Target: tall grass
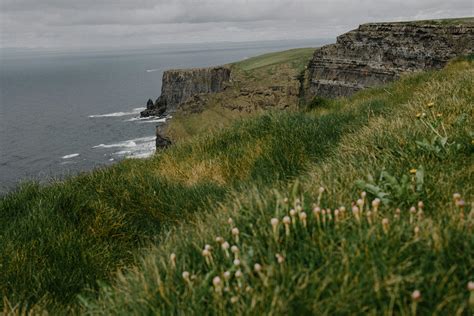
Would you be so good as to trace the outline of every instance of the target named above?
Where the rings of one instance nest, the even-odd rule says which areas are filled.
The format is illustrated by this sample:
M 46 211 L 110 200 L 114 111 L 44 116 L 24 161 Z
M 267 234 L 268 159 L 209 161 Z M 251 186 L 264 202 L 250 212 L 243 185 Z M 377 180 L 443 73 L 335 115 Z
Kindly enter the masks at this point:
M 363 92 L 350 99 L 333 101 L 311 111 L 272 113 L 236 123 L 231 128 L 194 137 L 151 159 L 140 161 L 124 161 L 110 168 L 99 170 L 44 187 L 29 183 L 0 200 L 0 290 L 4 298 L 3 308 L 40 310 L 43 306 L 54 312 L 77 311 L 94 313 L 139 314 L 162 313 L 241 313 L 394 314 L 424 313 L 457 314 L 468 313 L 466 284 L 473 278 L 472 216 L 469 212 L 469 201 L 472 197 L 472 116 L 474 67 L 471 61 L 460 61 L 439 72 L 413 75 L 387 87 Z M 351 209 L 351 201 L 357 200 L 361 190 L 367 191 L 366 206 L 376 197 L 383 201 L 380 209 L 367 220 L 368 209 L 361 210 L 359 222 Z M 214 240 L 218 235 L 239 247 L 240 266 L 235 266 Z M 318 224 L 313 209 L 314 202 L 327 212 L 345 205 L 347 212 L 336 225 L 334 212 Z M 451 196 L 458 191 L 467 202 L 462 214 L 452 205 Z M 291 207 L 297 211 L 288 236 L 282 223 L 284 216 L 290 216 Z M 408 211 L 408 205 L 424 201 L 423 216 L 415 216 Z M 201 255 L 206 244 L 212 245 L 212 262 Z M 239 231 L 239 242 L 230 231 L 229 216 Z M 271 217 L 279 220 L 277 237 L 270 224 Z M 414 302 L 409 296 L 417 289 L 423 298 Z M 263 266 L 261 273 L 252 273 L 255 262 Z M 298 216 L 304 211 L 307 216 L 307 228 Z M 223 282 L 226 269 L 232 273 L 231 280 Z M 222 289 L 212 283 L 215 277 L 221 278 Z M 318 199 L 320 186 L 326 187 L 322 198 Z M 388 229 L 381 224 L 383 218 L 388 218 Z M 172 253 L 176 254 L 176 264 L 169 260 Z M 243 276 L 236 278 L 235 273 L 240 267 Z M 184 271 L 190 272 L 189 280 L 182 277 Z M 395 209 L 401 208 L 399 219 Z M 78 306 L 77 294 L 83 303 Z M 416 225 L 420 231 L 414 236 Z
M 143 161 L 128 160 L 106 169 L 99 170 L 44 187 L 34 184 L 27 184 L 0 200 L 1 249 L 0 254 L 0 280 L 1 292 L 13 305 L 42 301 L 61 308 L 73 304 L 77 295 L 87 289 L 97 289 L 98 282 L 110 280 L 111 272 L 134 263 L 140 248 L 154 242 L 167 226 L 187 221 L 193 213 L 206 210 L 225 200 L 229 192 L 239 192 L 250 186 L 270 187 L 279 181 L 286 181 L 306 170 L 310 164 L 322 160 L 333 151 L 342 135 L 352 132 L 366 124 L 368 115 L 381 115 L 382 105 L 370 102 L 358 109 L 337 112 L 324 115 L 311 115 L 295 112 L 266 114 L 250 120 L 237 123 L 233 128 L 201 136 L 181 144 L 151 159 Z
M 472 198 L 472 113 L 474 68 L 471 62 L 464 61 L 452 65 L 442 72 L 411 76 L 387 88 L 364 92 L 349 100 L 338 101 L 333 104 L 339 114 L 370 105 L 370 110 L 352 120 L 368 119 L 368 124 L 355 125 L 335 142 L 331 151 L 324 151 L 309 172 L 286 185 L 281 182 L 272 189 L 258 187 L 237 193 L 219 206 L 215 206 L 195 219 L 192 226 L 182 225 L 174 229 L 132 269 L 119 272 L 114 283 L 101 287 L 99 300 L 82 298 L 84 309 L 90 313 L 135 314 L 298 314 L 466 315 L 472 313 L 474 293 L 467 288 L 474 278 L 474 240 L 472 233 L 474 218 L 469 202 Z M 223 240 L 238 247 L 238 256 L 222 249 Z M 425 140 L 434 140 L 438 135 L 447 137 L 447 142 L 433 142 L 432 148 L 422 145 Z M 383 115 L 373 115 L 374 104 L 383 109 Z M 326 113 L 328 108 L 315 111 Z M 233 228 L 238 228 L 238 239 Z

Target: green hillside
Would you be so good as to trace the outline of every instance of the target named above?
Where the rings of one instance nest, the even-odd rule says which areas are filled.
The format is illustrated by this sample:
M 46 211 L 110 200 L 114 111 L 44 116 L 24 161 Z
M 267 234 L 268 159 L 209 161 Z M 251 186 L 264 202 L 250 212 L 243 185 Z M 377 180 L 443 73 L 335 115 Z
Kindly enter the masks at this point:
M 49 185 L 26 184 L 0 200 L 0 288 L 3 311 L 13 313 L 30 312 L 110 314 L 328 314 L 406 314 L 468 315 L 472 312 L 474 293 L 467 290 L 468 282 L 474 281 L 474 215 L 471 210 L 473 187 L 472 177 L 474 77 L 474 60 L 468 58 L 450 63 L 443 71 L 415 74 L 382 88 L 363 91 L 348 99 L 319 100 L 310 106 L 256 114 L 245 119 L 229 120 L 226 128 L 202 130 L 186 136 L 175 146 L 147 160 L 126 160 L 113 166 Z M 241 66 L 249 69 L 274 63 L 256 59 Z

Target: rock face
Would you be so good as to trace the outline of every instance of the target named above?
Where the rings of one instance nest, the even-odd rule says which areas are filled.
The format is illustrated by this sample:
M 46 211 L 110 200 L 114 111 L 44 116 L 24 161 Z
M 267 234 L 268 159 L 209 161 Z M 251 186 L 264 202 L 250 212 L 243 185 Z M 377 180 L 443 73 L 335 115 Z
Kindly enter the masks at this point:
M 398 78 L 403 73 L 429 69 L 440 69 L 452 58 L 463 55 L 472 54 L 474 49 L 474 24 L 472 19 L 466 23 L 439 23 L 429 22 L 377 23 L 365 24 L 356 29 L 338 37 L 336 44 L 328 45 L 316 50 L 307 70 L 301 93 L 303 98 L 308 100 L 315 96 L 329 97 L 348 96 L 361 89 L 384 84 Z
M 154 104 L 148 105 L 146 110 L 140 113 L 143 116 L 157 116 L 161 115 L 165 112 L 174 112 L 178 106 L 184 103 L 191 98 L 203 94 L 216 93 L 224 90 L 230 80 L 230 76 L 231 72 L 229 68 L 225 67 L 215 67 L 213 68 L 206 68 L 179 70 L 172 70 L 166 71 L 163 75 L 161 95 Z

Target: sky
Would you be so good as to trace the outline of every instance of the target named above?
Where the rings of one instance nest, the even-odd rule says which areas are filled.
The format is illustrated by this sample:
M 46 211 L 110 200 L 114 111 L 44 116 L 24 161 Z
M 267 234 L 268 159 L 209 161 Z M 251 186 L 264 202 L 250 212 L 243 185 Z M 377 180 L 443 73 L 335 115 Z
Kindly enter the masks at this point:
M 234 42 L 271 40 L 333 38 L 342 33 L 355 28 L 361 23 L 387 21 L 474 16 L 474 0 L 315 0 L 0 0 L 0 48 L 59 49 L 72 49 L 110 47 L 145 47 L 158 44 L 232 41 Z

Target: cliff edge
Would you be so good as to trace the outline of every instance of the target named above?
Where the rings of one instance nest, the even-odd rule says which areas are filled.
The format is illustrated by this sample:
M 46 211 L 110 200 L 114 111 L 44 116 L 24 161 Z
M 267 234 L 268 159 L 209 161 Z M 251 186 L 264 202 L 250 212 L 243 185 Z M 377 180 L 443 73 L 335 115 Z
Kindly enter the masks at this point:
M 179 105 L 184 103 L 189 99 L 200 94 L 204 94 L 215 93 L 223 91 L 230 80 L 230 76 L 231 72 L 229 68 L 220 66 L 220 67 L 173 70 L 165 71 L 163 75 L 161 95 L 154 104 L 152 101 L 147 104 L 147 109 L 141 112 L 141 116 L 159 116 L 166 112 L 175 112 Z
M 357 29 L 339 36 L 336 43 L 322 47 L 316 50 L 306 72 L 301 95 L 307 101 L 315 96 L 330 97 L 348 96 L 359 90 L 369 87 L 381 85 L 399 78 L 401 74 L 420 70 L 441 69 L 451 58 L 474 53 L 474 17 L 465 19 L 430 21 L 398 22 L 394 23 L 371 23 L 362 25 Z

